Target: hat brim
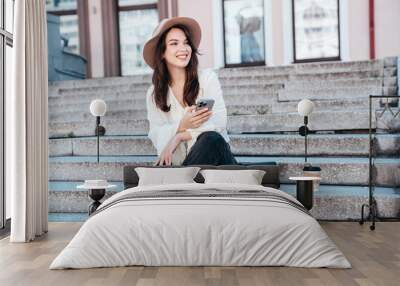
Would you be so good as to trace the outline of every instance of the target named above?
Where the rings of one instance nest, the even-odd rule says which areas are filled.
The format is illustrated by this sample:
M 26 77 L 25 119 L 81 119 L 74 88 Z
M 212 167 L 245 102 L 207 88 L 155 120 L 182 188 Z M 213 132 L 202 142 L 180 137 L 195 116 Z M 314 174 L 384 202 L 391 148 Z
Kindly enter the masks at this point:
M 201 30 L 200 26 L 197 21 L 191 18 L 185 17 L 176 17 L 172 18 L 163 20 L 156 29 L 152 37 L 148 40 L 144 46 L 143 51 L 143 57 L 146 63 L 153 69 L 155 69 L 157 61 L 162 59 L 155 59 L 155 51 L 158 41 L 160 37 L 165 31 L 174 26 L 178 24 L 185 25 L 183 26 L 187 27 L 191 36 L 193 45 L 197 48 L 199 47 L 201 39 Z

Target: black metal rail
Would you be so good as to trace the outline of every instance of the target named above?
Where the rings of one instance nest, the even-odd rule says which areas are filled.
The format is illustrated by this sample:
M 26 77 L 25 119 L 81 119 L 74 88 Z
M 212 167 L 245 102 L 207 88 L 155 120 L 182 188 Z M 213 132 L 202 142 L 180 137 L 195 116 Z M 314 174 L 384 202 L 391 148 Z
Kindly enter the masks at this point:
M 362 225 L 367 221 L 371 221 L 370 229 L 375 231 L 375 225 L 377 220 L 382 221 L 389 218 L 383 218 L 379 217 L 378 213 L 378 209 L 376 200 L 374 196 L 375 180 L 376 176 L 374 176 L 374 164 L 373 160 L 374 152 L 374 140 L 373 135 L 376 134 L 376 131 L 378 119 L 375 120 L 376 124 L 375 132 L 373 131 L 372 124 L 372 101 L 375 99 L 383 99 L 396 98 L 400 99 L 400 96 L 396 95 L 369 95 L 369 178 L 368 182 L 369 190 L 369 200 L 368 204 L 363 204 L 361 210 L 361 220 L 358 222 Z M 400 114 L 400 111 L 396 112 L 398 113 L 392 114 L 393 118 L 394 118 Z M 366 217 L 364 216 L 365 208 L 368 208 L 368 214 Z M 385 108 L 391 108 L 386 105 Z M 400 110 L 400 107 L 396 107 L 399 109 Z

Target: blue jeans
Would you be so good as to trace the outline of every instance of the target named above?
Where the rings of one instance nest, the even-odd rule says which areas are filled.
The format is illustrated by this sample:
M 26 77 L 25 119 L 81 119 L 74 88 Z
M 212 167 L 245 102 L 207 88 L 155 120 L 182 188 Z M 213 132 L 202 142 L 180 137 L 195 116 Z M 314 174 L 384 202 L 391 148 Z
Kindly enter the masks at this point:
M 218 132 L 212 131 L 207 131 L 199 135 L 196 142 L 192 147 L 189 153 L 186 157 L 182 164 L 183 166 L 192 165 L 231 165 L 238 164 L 231 151 L 229 144 L 225 140 Z

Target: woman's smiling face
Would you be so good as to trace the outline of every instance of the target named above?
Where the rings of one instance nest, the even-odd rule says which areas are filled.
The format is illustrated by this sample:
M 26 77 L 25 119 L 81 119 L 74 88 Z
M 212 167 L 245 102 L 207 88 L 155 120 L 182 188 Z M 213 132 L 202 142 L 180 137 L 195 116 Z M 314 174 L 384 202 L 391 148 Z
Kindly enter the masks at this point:
M 177 28 L 172 28 L 166 36 L 165 41 L 166 48 L 163 56 L 167 65 L 167 66 L 171 66 L 183 68 L 187 66 L 190 61 L 191 57 L 192 49 L 189 43 L 185 34 L 181 29 Z

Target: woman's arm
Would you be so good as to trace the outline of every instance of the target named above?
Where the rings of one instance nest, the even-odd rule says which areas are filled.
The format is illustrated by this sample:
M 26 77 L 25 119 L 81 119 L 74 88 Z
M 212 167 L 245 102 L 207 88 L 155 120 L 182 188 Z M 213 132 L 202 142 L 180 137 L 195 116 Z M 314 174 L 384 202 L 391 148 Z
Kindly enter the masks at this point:
M 223 97 L 222 90 L 217 74 L 213 71 L 209 71 L 206 79 L 204 82 L 204 86 L 202 86 L 204 94 L 203 97 L 209 99 L 213 99 L 215 100 L 210 119 L 197 128 L 187 130 L 190 134 L 192 138 L 196 138 L 202 133 L 206 131 L 216 131 L 221 132 L 226 129 L 227 123 L 227 112 L 225 104 Z
M 157 150 L 157 155 L 160 155 L 164 149 L 171 140 L 178 132 L 179 122 L 173 123 L 168 122 L 164 116 L 162 111 L 158 109 L 153 99 L 153 87 L 151 86 L 148 90 L 146 96 L 147 118 L 149 122 L 149 131 L 148 136 Z
M 161 153 L 158 160 L 156 161 L 154 165 L 172 165 L 172 159 L 173 153 L 176 149 L 179 144 L 183 141 L 187 141 L 191 139 L 190 134 L 187 132 L 180 132 L 182 133 L 178 133 L 170 140 Z

